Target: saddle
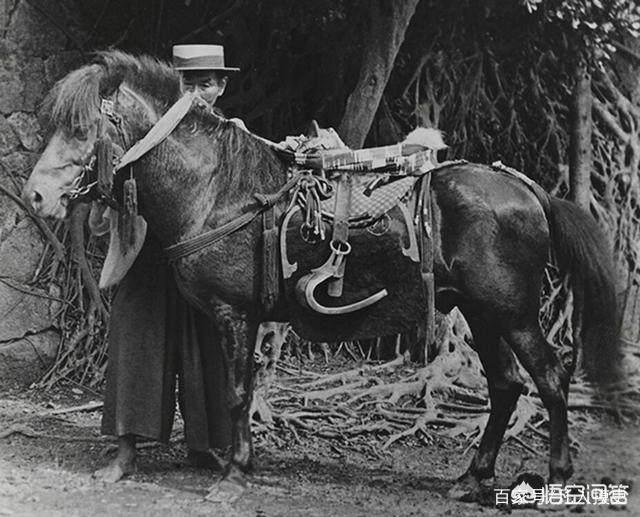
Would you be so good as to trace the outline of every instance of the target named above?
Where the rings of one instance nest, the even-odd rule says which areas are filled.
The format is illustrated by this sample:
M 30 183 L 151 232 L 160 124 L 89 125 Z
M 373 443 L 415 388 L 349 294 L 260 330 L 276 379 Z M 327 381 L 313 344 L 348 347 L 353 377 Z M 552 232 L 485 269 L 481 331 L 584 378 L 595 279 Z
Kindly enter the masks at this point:
M 444 145 L 438 135 L 434 132 L 418 143 L 409 139 L 398 145 L 354 151 L 345 147 L 293 152 L 294 172 L 301 174 L 282 220 L 279 238 L 281 267 L 292 326 L 304 338 L 316 341 L 331 341 L 367 338 L 404 332 L 425 321 L 425 308 L 434 306 L 429 300 L 433 292 L 429 177 L 428 172 L 436 165 L 435 152 Z

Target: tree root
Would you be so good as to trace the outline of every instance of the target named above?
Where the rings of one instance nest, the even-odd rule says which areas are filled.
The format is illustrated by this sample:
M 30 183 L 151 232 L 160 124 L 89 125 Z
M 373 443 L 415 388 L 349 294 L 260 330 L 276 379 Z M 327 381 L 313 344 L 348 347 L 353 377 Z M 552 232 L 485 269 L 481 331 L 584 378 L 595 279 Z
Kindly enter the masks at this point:
M 23 424 L 15 424 L 5 430 L 0 432 L 0 439 L 5 439 L 17 433 L 29 438 L 44 438 L 57 441 L 91 442 L 100 442 L 105 440 L 101 437 L 84 437 L 64 435 L 53 435 L 36 431 L 29 427 Z
M 402 355 L 386 363 L 366 362 L 355 368 L 323 375 L 287 365 L 287 375 L 279 378 L 279 384 L 270 387 L 264 401 L 270 410 L 271 420 L 255 423 L 254 432 L 263 440 L 281 440 L 274 431 L 279 428 L 287 429 L 297 442 L 311 436 L 357 446 L 359 437 L 366 436 L 370 454 L 380 454 L 396 443 L 411 438 L 426 442 L 435 434 L 468 441 L 467 449 L 477 446 L 489 416 L 490 408 L 485 379 L 476 356 L 466 343 L 468 330 L 455 314 L 444 321 L 438 332 L 441 342 L 440 353 L 433 362 L 425 366 L 412 365 Z M 582 418 L 585 410 L 621 411 L 640 415 L 640 383 L 621 385 L 612 390 L 607 400 L 596 399 L 597 389 L 584 381 L 571 386 L 569 402 L 570 418 Z M 548 440 L 548 433 L 540 428 L 548 422 L 545 408 L 538 397 L 534 386 L 530 383 L 521 397 L 505 434 L 505 440 L 510 440 L 537 456 L 540 450 L 529 443 L 532 437 Z M 554 297 L 566 297 L 565 283 L 552 283 Z M 570 324 L 570 308 L 562 319 L 562 333 Z M 611 401 L 617 398 L 622 400 L 614 410 Z M 578 442 L 572 440 L 572 447 L 581 447 Z

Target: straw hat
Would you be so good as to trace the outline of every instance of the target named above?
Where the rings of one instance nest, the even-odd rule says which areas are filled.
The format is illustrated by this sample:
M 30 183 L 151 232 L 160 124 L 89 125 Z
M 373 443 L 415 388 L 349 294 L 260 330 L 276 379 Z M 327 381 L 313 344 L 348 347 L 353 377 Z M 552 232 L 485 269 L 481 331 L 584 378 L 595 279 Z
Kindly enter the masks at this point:
M 220 45 L 187 44 L 173 46 L 173 64 L 175 69 L 180 71 L 199 70 L 204 70 L 234 72 L 241 70 L 236 67 L 226 67 L 224 60 L 224 47 Z

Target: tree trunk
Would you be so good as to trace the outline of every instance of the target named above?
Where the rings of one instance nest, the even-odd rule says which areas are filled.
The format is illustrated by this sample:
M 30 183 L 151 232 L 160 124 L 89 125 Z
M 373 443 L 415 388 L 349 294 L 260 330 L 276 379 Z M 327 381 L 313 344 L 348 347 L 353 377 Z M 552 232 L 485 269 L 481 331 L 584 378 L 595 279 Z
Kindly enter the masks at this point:
M 590 180 L 593 163 L 591 140 L 592 136 L 592 106 L 591 77 L 585 61 L 581 59 L 576 64 L 574 74 L 575 82 L 572 101 L 572 121 L 570 139 L 569 171 L 570 179 L 570 199 L 584 209 L 589 210 L 590 196 Z
M 396 56 L 404 39 L 405 33 L 419 0 L 370 0 L 370 6 L 368 31 L 366 35 L 361 68 L 358 82 L 347 101 L 345 112 L 339 128 L 340 137 L 352 148 L 359 148 L 363 145 L 374 118 L 393 67 Z

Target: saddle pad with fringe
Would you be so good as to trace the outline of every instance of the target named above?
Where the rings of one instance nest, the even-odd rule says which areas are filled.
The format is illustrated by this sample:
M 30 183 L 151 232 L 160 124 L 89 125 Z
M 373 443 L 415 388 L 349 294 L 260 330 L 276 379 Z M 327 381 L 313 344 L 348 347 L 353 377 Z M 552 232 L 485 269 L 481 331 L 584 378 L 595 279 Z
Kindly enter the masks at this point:
M 405 177 L 376 188 L 369 193 L 366 190 L 367 186 L 375 179 L 380 176 L 374 175 L 359 175 L 354 178 L 354 183 L 351 196 L 350 219 L 369 219 L 375 221 L 393 207 L 411 191 L 416 181 L 417 177 Z M 333 217 L 335 202 L 335 195 L 321 202 L 321 210 L 325 216 Z M 337 191 L 334 185 L 333 192 Z

